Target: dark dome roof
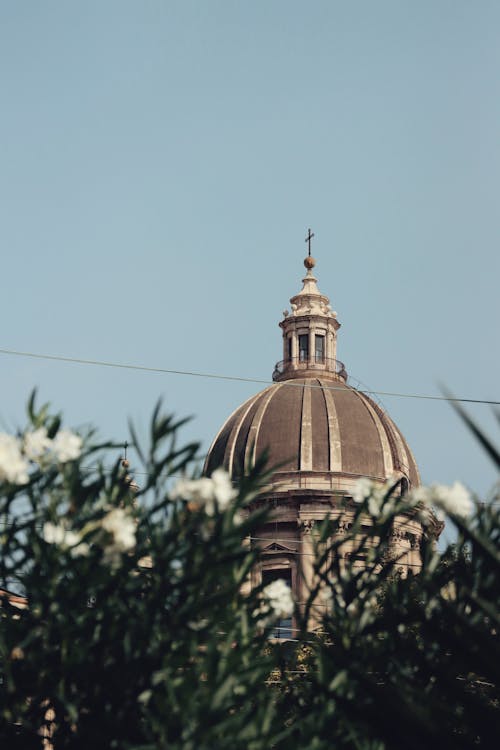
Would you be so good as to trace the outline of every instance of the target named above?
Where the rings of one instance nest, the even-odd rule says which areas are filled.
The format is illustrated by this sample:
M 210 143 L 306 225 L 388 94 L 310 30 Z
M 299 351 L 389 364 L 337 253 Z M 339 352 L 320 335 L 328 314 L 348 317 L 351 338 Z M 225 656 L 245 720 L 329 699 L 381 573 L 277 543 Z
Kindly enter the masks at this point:
M 221 464 L 235 478 L 266 449 L 269 453 L 269 466 L 279 466 L 272 480 L 286 479 L 287 486 L 306 487 L 308 477 L 312 487 L 329 486 L 347 489 L 351 482 L 361 476 L 384 480 L 395 474 L 404 475 L 412 487 L 419 484 L 418 470 L 411 452 L 402 434 L 380 406 L 367 396 L 336 378 L 309 376 L 275 383 L 248 400 L 229 417 L 217 435 L 207 455 L 205 470 L 208 475 Z

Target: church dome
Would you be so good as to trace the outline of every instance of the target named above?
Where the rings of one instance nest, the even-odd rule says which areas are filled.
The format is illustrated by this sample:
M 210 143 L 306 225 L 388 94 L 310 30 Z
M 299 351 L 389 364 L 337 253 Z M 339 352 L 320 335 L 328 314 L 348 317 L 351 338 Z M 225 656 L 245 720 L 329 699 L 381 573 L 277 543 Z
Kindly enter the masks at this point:
M 308 373 L 307 377 L 295 378 L 273 384 L 248 400 L 227 419 L 213 442 L 207 457 L 206 470 L 209 475 L 217 466 L 223 465 L 235 479 L 265 451 L 268 455 L 268 465 L 272 468 L 277 467 L 273 474 L 273 483 L 285 483 L 288 489 L 304 488 L 348 491 L 357 479 L 365 476 L 382 482 L 395 475 L 406 477 L 409 486 L 416 486 L 419 482 L 418 470 L 412 454 L 400 431 L 379 405 L 365 394 L 336 379 Z
M 393 479 L 394 492 L 403 494 L 420 483 L 418 469 L 410 449 L 401 432 L 378 402 L 364 390 L 353 387 L 344 365 L 337 358 L 337 333 L 341 326 L 327 296 L 320 293 L 314 273 L 316 263 L 309 250 L 313 233 L 309 230 L 306 240 L 309 244 L 302 289 L 290 299 L 290 309 L 285 309 L 279 325 L 282 331 L 282 360 L 275 365 L 271 384 L 239 406 L 226 420 L 213 441 L 205 462 L 204 473 L 210 475 L 222 465 L 235 481 L 247 473 L 265 455 L 269 472 L 265 485 L 249 505 L 249 512 L 257 508 L 266 508 L 268 512 L 254 537 L 247 540 L 260 553 L 245 585 L 251 589 L 280 578 L 292 589 L 297 602 L 306 602 L 318 583 L 314 561 L 318 543 L 324 539 L 317 532 L 326 517 L 334 523 L 333 538 L 339 542 L 335 554 L 361 568 L 366 564 L 367 557 L 348 533 L 356 516 L 357 483 L 362 477 L 380 486 Z M 387 559 L 396 562 L 401 572 L 421 570 L 421 544 L 424 537 L 436 539 L 443 528 L 436 519 L 424 527 L 415 511 L 396 516 L 389 532 Z M 293 632 L 293 620 L 281 620 L 276 629 L 277 637 L 290 638 Z M 311 609 L 309 627 L 313 629 L 320 624 L 320 610 Z M 371 524 L 368 516 L 361 530 Z
M 337 333 L 340 325 L 327 297 L 319 291 L 313 272 L 315 261 L 309 254 L 304 263 L 307 270 L 301 291 L 290 300 L 292 311 L 285 310 L 280 325 L 283 335 L 283 360 L 275 365 L 272 384 L 237 408 L 220 429 L 209 451 L 205 464 L 205 473 L 210 474 L 219 466 L 225 467 L 234 479 L 239 477 L 265 452 L 268 457 L 268 465 L 273 471 L 270 488 L 274 492 L 317 491 L 350 496 L 357 480 L 363 476 L 381 483 L 392 477 L 400 478 L 403 491 L 419 484 L 419 474 L 414 458 L 402 434 L 383 409 L 369 395 L 351 386 L 344 364 L 336 359 Z

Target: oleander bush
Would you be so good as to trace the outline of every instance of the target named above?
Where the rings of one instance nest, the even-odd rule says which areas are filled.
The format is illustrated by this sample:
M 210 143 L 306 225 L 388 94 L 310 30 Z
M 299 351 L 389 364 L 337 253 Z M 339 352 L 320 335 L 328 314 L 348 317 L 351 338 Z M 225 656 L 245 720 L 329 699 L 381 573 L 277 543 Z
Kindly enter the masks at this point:
M 364 501 L 350 533 L 368 559 L 363 570 L 352 563 L 340 567 L 337 552 L 343 541 L 324 546 L 316 561 L 318 586 L 311 594 L 308 605 L 311 609 L 319 596 L 329 602 L 320 630 L 301 662 L 301 675 L 292 672 L 287 687 L 292 745 L 302 748 L 420 748 L 424 747 L 497 748 L 500 734 L 500 685 L 499 605 L 500 599 L 499 498 L 497 493 L 488 505 L 478 505 L 468 519 L 450 510 L 448 520 L 456 525 L 458 539 L 440 554 L 430 543 L 422 546 L 423 567 L 419 575 L 403 574 L 383 537 L 390 529 L 392 511 L 384 522 L 375 523 L 372 533 L 382 540 L 375 548 L 361 531 L 361 518 L 369 517 L 368 498 Z M 395 509 L 412 508 L 413 499 L 393 499 Z M 322 531 L 326 541 L 331 530 L 326 522 Z
M 199 449 L 196 444 L 178 447 L 176 439 L 179 423 L 154 411 L 148 448 L 136 446 L 142 465 L 141 488 L 134 493 L 119 459 L 108 469 L 110 458 L 117 456 L 117 445 L 94 445 L 93 434 L 82 438 L 64 429 L 45 407 L 37 411 L 31 401 L 29 427 L 19 436 L 3 438 L 8 450 L 0 453 L 2 539 L 0 587 L 26 595 L 28 607 L 21 609 L 6 596 L 2 596 L 0 638 L 1 679 L 0 747 L 41 747 L 42 735 L 55 748 L 129 747 L 236 748 L 263 747 L 271 741 L 276 706 L 260 699 L 266 679 L 273 667 L 273 654 L 266 650 L 265 620 L 281 602 L 263 600 L 258 593 L 243 594 L 241 590 L 256 555 L 243 542 L 259 522 L 259 514 L 245 520 L 241 506 L 256 493 L 265 477 L 259 466 L 236 491 L 223 471 L 194 483 L 186 477 Z M 168 476 L 185 477 L 167 491 Z
M 500 730 L 499 693 L 499 498 L 474 504 L 463 486 L 425 488 L 400 498 L 397 480 L 380 490 L 363 481 L 358 486 L 354 524 L 342 540 L 332 535 L 336 525 L 327 519 L 317 531 L 316 584 L 304 608 L 295 607 L 296 639 L 281 643 L 268 640 L 276 619 L 290 616 L 294 605 L 288 588 L 279 582 L 249 591 L 248 579 L 259 552 L 247 542 L 265 519 L 266 511 L 248 512 L 247 506 L 263 488 L 269 476 L 262 461 L 235 488 L 221 469 L 208 478 L 196 476 L 198 444 L 178 445 L 180 422 L 156 409 L 153 415 L 148 446 L 141 445 L 132 428 L 131 437 L 138 459 L 136 488 L 120 458 L 118 445 L 97 442 L 96 433 L 76 434 L 32 398 L 28 406 L 28 426 L 16 436 L 0 434 L 0 747 L 15 748 L 241 749 L 258 750 L 349 748 L 496 747 Z M 419 575 L 403 575 L 387 544 L 395 518 L 402 513 L 418 513 L 425 525 L 433 506 L 457 528 L 456 542 L 440 553 L 425 538 L 422 547 L 423 569 Z M 339 546 L 350 540 L 366 555 L 366 565 L 340 564 Z M 496 449 L 479 433 L 485 449 L 500 466 Z

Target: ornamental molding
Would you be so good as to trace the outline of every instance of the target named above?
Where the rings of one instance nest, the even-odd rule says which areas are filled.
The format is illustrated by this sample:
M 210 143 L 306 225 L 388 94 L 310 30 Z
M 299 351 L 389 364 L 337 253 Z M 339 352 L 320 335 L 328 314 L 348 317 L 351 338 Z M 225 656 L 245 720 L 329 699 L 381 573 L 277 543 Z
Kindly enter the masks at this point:
M 390 539 L 392 543 L 397 542 L 408 541 L 406 531 L 404 531 L 400 529 L 392 529 L 390 532 Z
M 298 550 L 283 545 L 276 542 L 274 542 L 269 545 L 263 548 L 261 553 L 280 553 L 295 554 Z

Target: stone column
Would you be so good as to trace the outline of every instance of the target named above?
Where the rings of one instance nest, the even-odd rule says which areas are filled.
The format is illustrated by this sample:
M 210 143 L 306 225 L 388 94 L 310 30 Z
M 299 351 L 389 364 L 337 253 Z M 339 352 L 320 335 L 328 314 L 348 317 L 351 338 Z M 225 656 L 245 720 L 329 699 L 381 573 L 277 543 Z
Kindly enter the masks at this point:
M 312 530 L 314 525 L 314 521 L 309 519 L 299 520 L 300 529 L 301 553 L 301 572 L 300 601 L 305 602 L 309 595 L 310 590 L 313 584 L 314 571 L 313 567 L 314 557 L 314 549 L 312 535 Z
M 305 604 L 312 589 L 316 583 L 314 572 L 315 551 L 314 538 L 314 527 L 315 521 L 312 519 L 303 519 L 299 521 L 301 532 L 301 571 L 300 601 Z M 322 612 L 319 608 L 312 606 L 310 618 L 308 626 L 310 630 L 318 629 Z
M 328 344 L 327 345 L 328 353 L 327 355 L 329 360 L 336 359 L 336 346 L 335 337 L 333 331 L 328 330 L 327 337 Z
M 298 342 L 297 333 L 295 329 L 292 332 L 292 366 L 295 367 L 298 360 Z

